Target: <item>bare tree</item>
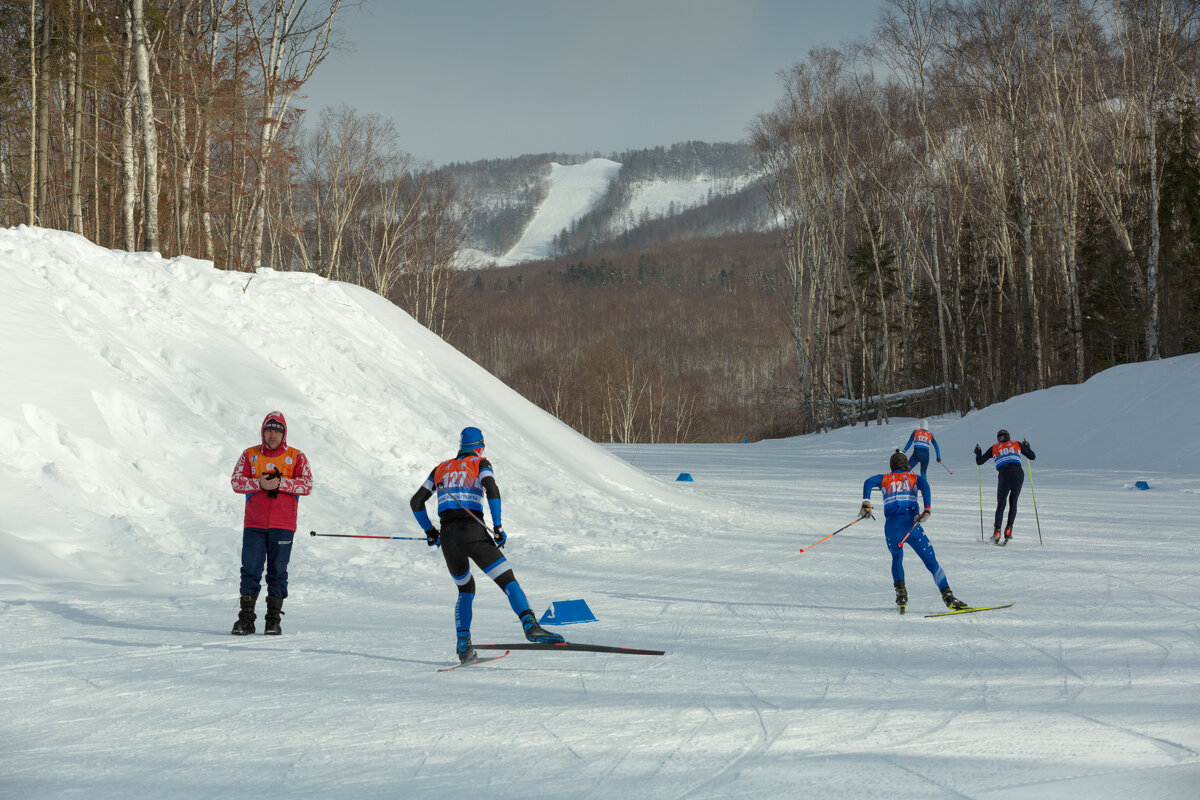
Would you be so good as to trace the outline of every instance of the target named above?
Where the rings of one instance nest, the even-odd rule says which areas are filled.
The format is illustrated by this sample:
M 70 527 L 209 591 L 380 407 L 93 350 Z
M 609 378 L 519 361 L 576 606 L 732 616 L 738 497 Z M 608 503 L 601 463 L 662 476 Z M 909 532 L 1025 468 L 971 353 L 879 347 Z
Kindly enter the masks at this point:
M 250 41 L 259 73 L 261 121 L 259 130 L 251 213 L 252 224 L 246 255 L 252 268 L 261 267 L 272 150 L 294 95 L 311 76 L 329 52 L 335 17 L 343 0 L 326 0 L 319 12 L 306 15 L 307 0 L 267 0 L 260 5 L 254 0 L 238 0 L 250 28 Z

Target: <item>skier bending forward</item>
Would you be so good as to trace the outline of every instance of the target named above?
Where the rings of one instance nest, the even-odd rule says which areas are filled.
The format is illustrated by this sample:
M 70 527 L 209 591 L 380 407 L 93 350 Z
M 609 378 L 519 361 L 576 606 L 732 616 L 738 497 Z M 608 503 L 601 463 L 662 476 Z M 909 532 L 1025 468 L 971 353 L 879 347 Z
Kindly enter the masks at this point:
M 508 538 L 502 529 L 500 494 L 490 462 L 482 457 L 484 438 L 479 428 L 467 427 L 462 430 L 458 455 L 436 466 L 410 500 L 410 508 L 426 535 L 427 545 L 439 545 L 447 567 L 458 588 L 455 610 L 456 650 L 461 663 L 474 660 L 477 655 L 469 639 L 476 585 L 470 569 L 470 559 L 504 591 L 513 610 L 518 615 L 528 641 L 543 643 L 559 643 L 564 641 L 562 636 L 545 630 L 537 622 L 526 597 L 501 551 Z M 441 531 L 434 527 L 425 509 L 425 503 L 436 491 Z M 490 532 L 483 521 L 483 503 L 485 495 L 494 527 Z
M 967 608 L 967 604 L 955 598 L 949 587 L 945 574 L 937 561 L 933 547 L 920 524 L 930 517 L 930 486 L 924 477 L 910 473 L 906 455 L 898 450 L 890 457 L 889 474 L 876 474 L 865 481 L 859 518 L 874 517 L 870 497 L 872 489 L 880 489 L 883 495 L 886 543 L 892 557 L 891 567 L 896 593 L 896 602 L 903 612 L 908 600 L 904 577 L 902 544 L 908 544 L 921 559 L 932 575 L 948 608 L 955 609 Z M 918 504 L 917 495 L 918 488 L 925 504 L 923 510 Z

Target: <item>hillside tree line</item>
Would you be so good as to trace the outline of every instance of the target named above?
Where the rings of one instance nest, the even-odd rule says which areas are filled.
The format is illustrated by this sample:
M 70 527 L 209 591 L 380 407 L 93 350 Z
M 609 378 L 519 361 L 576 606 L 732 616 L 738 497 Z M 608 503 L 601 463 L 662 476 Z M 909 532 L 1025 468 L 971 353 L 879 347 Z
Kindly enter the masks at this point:
M 783 74 L 784 92 L 774 111 L 759 116 L 751 137 L 767 180 L 772 207 L 783 221 L 796 377 L 787 392 L 798 431 L 886 416 L 893 400 L 927 392 L 929 412 L 965 411 L 1056 383 L 1079 382 L 1106 366 L 1193 351 L 1200 347 L 1200 128 L 1197 110 L 1200 3 L 1186 0 L 891 0 L 870 42 L 838 49 L 820 48 Z
M 338 44 L 334 27 L 344 0 L 0 0 L 0 225 L 34 224 L 76 232 L 103 246 L 201 257 L 227 270 L 298 269 L 359 283 L 393 299 L 433 330 L 445 330 L 450 267 L 461 245 L 464 211 L 450 181 L 401 150 L 391 122 L 345 109 L 328 110 L 305 128 L 297 102 L 303 87 Z

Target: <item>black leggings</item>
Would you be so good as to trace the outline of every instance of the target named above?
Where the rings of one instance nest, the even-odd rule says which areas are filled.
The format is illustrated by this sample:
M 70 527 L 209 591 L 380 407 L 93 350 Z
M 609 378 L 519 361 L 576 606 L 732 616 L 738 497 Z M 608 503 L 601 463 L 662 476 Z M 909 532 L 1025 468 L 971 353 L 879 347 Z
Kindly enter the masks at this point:
M 1008 504 L 1007 529 L 1012 527 L 1016 516 L 1018 499 L 1023 485 L 1024 473 L 1018 465 L 1007 465 L 998 471 L 997 504 L 995 515 L 994 529 L 1000 531 L 1006 503 Z

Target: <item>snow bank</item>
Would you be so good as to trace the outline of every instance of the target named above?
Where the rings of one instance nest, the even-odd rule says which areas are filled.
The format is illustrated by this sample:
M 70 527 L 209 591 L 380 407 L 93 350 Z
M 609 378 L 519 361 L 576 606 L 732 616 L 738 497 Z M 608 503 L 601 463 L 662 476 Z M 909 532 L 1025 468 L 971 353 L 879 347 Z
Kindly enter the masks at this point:
M 301 525 L 331 532 L 418 535 L 406 502 L 433 464 L 454 454 L 459 429 L 469 424 L 483 428 L 506 501 L 505 520 L 514 535 L 536 529 L 543 546 L 586 545 L 595 537 L 594 514 L 618 510 L 648 521 L 674 503 L 675 490 L 648 478 L 532 405 L 386 301 L 365 289 L 304 274 L 261 270 L 255 275 L 215 270 L 209 261 L 105 250 L 74 234 L 24 226 L 0 232 L 0 368 L 9 389 L 0 396 L 0 495 L 7 499 L 0 525 L 0 581 L 85 580 L 118 583 L 148 580 L 205 584 L 228 577 L 238 549 L 242 498 L 231 491 L 228 479 L 240 450 L 257 442 L 261 416 L 275 407 L 288 414 L 290 443 L 307 452 L 313 464 L 317 489 L 301 505 Z M 639 535 L 605 529 L 604 546 L 639 546 Z

